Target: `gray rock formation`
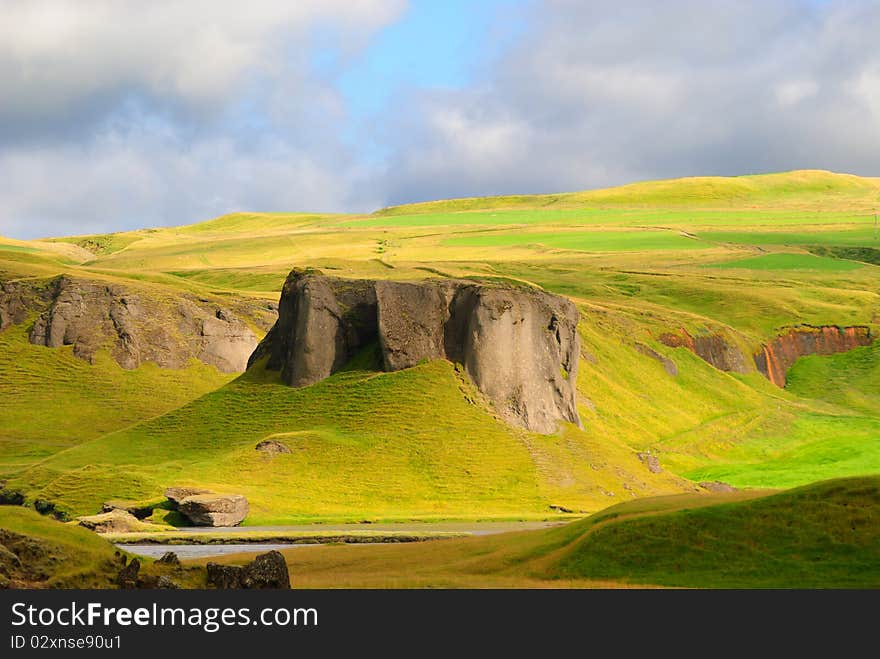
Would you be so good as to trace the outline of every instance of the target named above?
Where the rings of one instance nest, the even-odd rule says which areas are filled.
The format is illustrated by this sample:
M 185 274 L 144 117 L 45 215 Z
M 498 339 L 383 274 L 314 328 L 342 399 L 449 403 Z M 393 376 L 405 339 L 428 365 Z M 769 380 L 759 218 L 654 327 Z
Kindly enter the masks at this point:
M 727 483 L 719 481 L 706 481 L 698 483 L 699 487 L 714 493 L 729 493 L 736 492 L 737 488 Z
M 139 520 L 132 514 L 124 510 L 118 509 L 95 515 L 78 517 L 77 520 L 80 526 L 82 526 L 97 533 L 121 533 L 139 530 L 144 527 L 144 523 Z
M 290 589 L 290 580 L 288 568 L 283 556 L 280 552 L 273 550 L 267 553 L 258 555 L 252 562 L 244 566 L 223 565 L 211 562 L 207 563 L 207 586 L 219 589 Z
M 249 506 L 247 500 L 244 496 L 236 494 L 196 494 L 184 498 L 178 501 L 177 506 L 178 510 L 190 520 L 194 525 L 219 527 L 236 526 L 242 522 L 249 512 Z
M 176 507 L 184 499 L 191 496 L 205 494 L 211 494 L 210 490 L 200 488 L 188 487 L 170 487 L 165 489 L 164 496 Z
M 637 452 L 637 458 L 647 466 L 648 470 L 652 473 L 662 473 L 663 470 L 657 457 L 649 452 Z
M 249 359 L 249 366 L 265 359 L 265 368 L 281 371 L 282 380 L 295 387 L 315 383 L 337 371 L 365 346 L 379 342 L 385 371 L 405 369 L 427 360 L 446 359 L 460 364 L 506 422 L 537 432 L 552 433 L 561 419 L 580 425 L 576 404 L 576 381 L 579 350 L 578 313 L 574 304 L 564 298 L 533 289 L 457 280 L 434 280 L 416 283 L 331 278 L 314 271 L 294 271 L 287 278 L 279 304 L 279 319 Z
M 63 275 L 48 282 L 0 282 L 0 330 L 38 314 L 30 333 L 30 343 L 49 347 L 72 346 L 74 355 L 91 363 L 100 349 L 107 348 L 120 366 L 129 370 L 149 361 L 167 368 L 181 368 L 194 358 L 225 372 L 242 372 L 257 342 L 256 335 L 239 314 L 243 313 L 256 325 L 267 325 L 275 316 L 265 305 L 234 301 L 238 313 L 210 301 L 185 293 L 165 298 L 150 289 Z
M 261 453 L 271 456 L 282 454 L 290 454 L 291 452 L 290 448 L 285 444 L 276 440 L 262 440 L 255 446 L 255 450 Z

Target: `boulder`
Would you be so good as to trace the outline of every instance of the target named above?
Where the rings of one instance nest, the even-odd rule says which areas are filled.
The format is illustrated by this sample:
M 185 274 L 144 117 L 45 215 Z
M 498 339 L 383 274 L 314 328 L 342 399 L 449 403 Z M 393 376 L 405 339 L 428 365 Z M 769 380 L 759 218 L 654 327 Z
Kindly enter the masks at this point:
M 729 484 L 719 481 L 705 481 L 699 483 L 699 486 L 704 489 L 714 493 L 727 493 L 736 492 L 737 488 Z
M 77 520 L 80 526 L 82 526 L 97 533 L 121 533 L 139 530 L 145 524 L 133 515 L 125 510 L 117 509 L 110 510 L 112 511 L 95 515 L 78 517 Z
M 101 513 L 107 513 L 116 510 L 121 510 L 134 515 L 137 519 L 142 520 L 150 516 L 153 511 L 153 505 L 147 504 L 141 504 L 118 501 L 107 501 L 102 504 Z
M 223 565 L 211 562 L 207 563 L 207 586 L 222 589 L 290 589 L 289 571 L 285 559 L 280 552 L 273 550 L 267 553 L 258 555 L 252 562 L 244 566 L 237 566 Z
M 159 589 L 177 589 L 181 588 L 178 584 L 165 575 L 143 575 L 136 580 L 136 587 L 139 589 L 148 589 L 152 590 Z
M 272 456 L 279 454 L 290 454 L 291 452 L 290 448 L 282 442 L 275 440 L 262 440 L 255 447 L 256 451 Z
M 210 526 L 215 527 L 236 526 L 242 522 L 250 511 L 247 500 L 244 496 L 236 494 L 196 494 L 184 498 L 177 502 L 178 510 L 197 526 Z
M 157 564 L 169 565 L 180 566 L 180 561 L 178 556 L 175 552 L 169 551 L 163 554 L 160 558 L 156 560 Z
M 651 453 L 645 452 L 641 452 L 637 454 L 638 459 L 643 462 L 651 473 L 661 473 L 663 470 L 657 457 Z
M 176 506 L 182 500 L 190 496 L 206 494 L 210 494 L 211 492 L 205 489 L 190 487 L 170 487 L 165 489 L 164 496 Z
M 459 280 L 431 280 L 417 283 L 367 280 L 348 280 L 324 276 L 318 272 L 294 270 L 286 280 L 280 299 L 278 321 L 250 357 L 249 367 L 261 362 L 267 370 L 279 370 L 283 381 L 292 386 L 305 386 L 321 380 L 342 368 L 360 349 L 378 340 L 382 354 L 382 366 L 385 371 L 398 371 L 428 360 L 443 359 L 462 364 L 467 375 L 492 404 L 500 417 L 510 424 L 540 433 L 553 433 L 561 420 L 579 425 L 575 386 L 580 349 L 577 328 L 579 316 L 576 306 L 567 299 L 532 288 Z
M 130 562 L 119 570 L 116 581 L 118 586 L 122 589 L 134 589 L 138 587 L 138 578 L 140 567 L 140 560 L 134 557 Z

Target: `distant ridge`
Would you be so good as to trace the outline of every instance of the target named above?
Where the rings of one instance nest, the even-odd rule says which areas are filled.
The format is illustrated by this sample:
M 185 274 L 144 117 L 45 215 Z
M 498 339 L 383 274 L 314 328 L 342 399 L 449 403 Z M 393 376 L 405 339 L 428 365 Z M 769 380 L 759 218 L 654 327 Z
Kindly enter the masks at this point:
M 476 197 L 421 202 L 388 207 L 375 211 L 374 215 L 393 215 L 501 209 L 596 206 L 626 206 L 665 205 L 674 207 L 739 205 L 751 202 L 759 203 L 764 207 L 796 207 L 798 203 L 820 202 L 829 197 L 837 203 L 844 200 L 849 204 L 862 205 L 866 208 L 880 204 L 880 178 L 871 178 L 820 170 L 795 170 L 788 172 L 727 177 L 719 176 L 704 176 L 645 181 L 607 188 L 565 193 Z

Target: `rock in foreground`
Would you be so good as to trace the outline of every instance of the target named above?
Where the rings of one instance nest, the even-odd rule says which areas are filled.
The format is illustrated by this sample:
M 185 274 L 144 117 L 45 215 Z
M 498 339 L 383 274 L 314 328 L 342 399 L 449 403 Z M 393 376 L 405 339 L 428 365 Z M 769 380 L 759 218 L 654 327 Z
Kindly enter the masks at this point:
M 207 583 L 209 587 L 220 589 L 290 589 L 290 580 L 288 568 L 285 559 L 280 552 L 274 550 L 267 553 L 258 555 L 252 562 L 244 566 L 223 565 L 211 562 L 207 563 Z
M 361 349 L 377 341 L 381 348 L 384 371 L 394 371 L 411 367 L 424 360 L 445 359 L 460 364 L 479 390 L 491 401 L 500 417 L 510 424 L 543 433 L 553 433 L 560 419 L 580 425 L 576 404 L 576 379 L 579 353 L 578 310 L 568 299 L 533 289 L 460 280 L 433 280 L 416 283 L 366 280 L 347 280 L 296 270 L 286 279 L 279 304 L 279 319 L 251 356 L 249 366 L 265 358 L 265 368 L 280 371 L 283 382 L 295 387 L 316 383 L 340 369 Z

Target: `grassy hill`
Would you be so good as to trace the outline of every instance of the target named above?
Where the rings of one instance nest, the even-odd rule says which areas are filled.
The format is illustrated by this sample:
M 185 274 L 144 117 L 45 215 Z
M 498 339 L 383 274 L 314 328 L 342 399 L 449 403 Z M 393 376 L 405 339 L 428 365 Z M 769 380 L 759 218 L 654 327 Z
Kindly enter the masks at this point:
M 708 495 L 681 495 L 651 498 L 615 505 L 588 518 L 552 529 L 403 545 L 375 545 L 352 550 L 346 547 L 303 547 L 284 551 L 296 588 L 350 587 L 355 588 L 460 587 L 518 588 L 577 587 L 796 588 L 877 588 L 880 580 L 880 477 L 832 480 L 778 493 L 761 491 Z M 220 560 L 237 563 L 245 558 L 232 556 Z
M 109 588 L 120 567 L 114 560 L 114 546 L 99 536 L 81 527 L 63 524 L 22 507 L 0 506 L 0 587 L 35 588 Z M 10 552 L 20 554 L 20 558 L 13 556 Z
M 551 437 L 518 432 L 497 421 L 450 364 L 439 362 L 392 374 L 378 373 L 368 354 L 332 379 L 303 390 L 290 390 L 258 371 L 233 380 L 199 364 L 177 372 L 147 366 L 123 372 L 109 358 L 88 366 L 64 349 L 46 349 L 26 343 L 27 323 L 0 333 L 0 477 L 32 499 L 47 498 L 69 512 L 93 512 L 105 498 L 152 498 L 168 485 L 187 484 L 245 493 L 253 503 L 249 523 L 311 519 L 506 518 L 552 516 L 551 506 L 589 513 L 621 500 L 693 489 L 685 479 L 722 479 L 742 487 L 791 487 L 822 479 L 880 472 L 880 417 L 872 384 L 877 352 L 870 348 L 840 356 L 804 359 L 794 367 L 787 390 L 779 390 L 756 372 L 737 374 L 719 372 L 683 348 L 668 348 L 658 340 L 663 333 L 720 334 L 747 357 L 782 328 L 800 323 L 880 326 L 880 268 L 864 256 L 875 248 L 873 209 L 880 197 L 880 180 L 809 171 L 745 177 L 679 179 L 567 194 L 442 201 L 386 209 L 370 215 L 325 215 L 294 213 L 234 214 L 189 226 L 33 241 L 0 240 L 0 279 L 45 279 L 62 272 L 145 287 L 169 302 L 183 291 L 211 298 L 275 300 L 290 268 L 313 266 L 338 276 L 413 279 L 440 276 L 472 276 L 524 281 L 572 298 L 581 310 L 582 355 L 577 386 L 583 430 L 567 426 Z M 252 451 L 256 442 L 276 436 L 295 449 L 270 461 Z M 635 454 L 651 450 L 665 471 L 653 474 Z M 674 375 L 636 344 L 674 362 Z

